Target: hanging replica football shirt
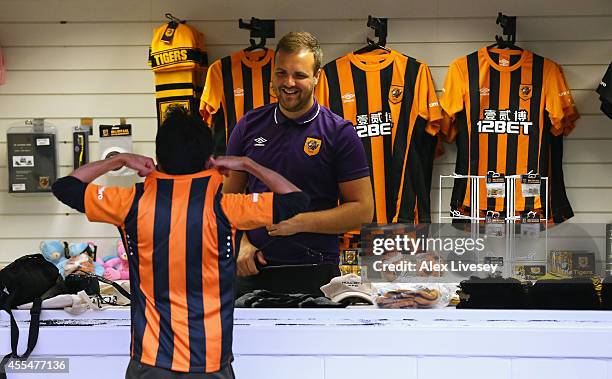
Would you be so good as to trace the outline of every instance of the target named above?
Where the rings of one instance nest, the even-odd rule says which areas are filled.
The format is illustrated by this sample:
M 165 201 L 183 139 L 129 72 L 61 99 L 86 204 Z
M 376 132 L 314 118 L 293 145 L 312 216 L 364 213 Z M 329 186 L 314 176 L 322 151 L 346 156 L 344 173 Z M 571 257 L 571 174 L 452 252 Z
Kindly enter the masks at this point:
M 493 49 L 484 48 L 451 62 L 440 101 L 441 106 L 449 117 L 443 124 L 441 131 L 448 141 L 456 141 L 457 146 L 456 173 L 461 175 L 486 176 L 488 172 L 510 175 L 533 173 L 549 178 L 550 198 L 549 208 L 556 223 L 572 217 L 573 213 L 565 192 L 562 169 L 562 137 L 572 131 L 579 116 L 560 67 L 552 61 L 529 51 Z M 515 200 L 516 212 L 543 209 L 541 197 L 545 197 L 547 189 L 543 180 L 539 190 L 541 196 L 523 197 L 520 183 L 516 185 Z M 451 199 L 451 209 L 465 209 L 470 207 L 470 186 L 467 179 L 456 179 Z M 505 198 L 487 198 L 484 180 L 480 180 L 479 199 L 481 210 L 504 211 Z
M 379 223 L 398 222 L 430 222 L 430 202 L 429 198 L 434 155 L 441 113 L 429 69 L 424 63 L 395 51 L 385 52 L 381 50 L 366 54 L 348 54 L 325 65 L 315 93 L 318 101 L 340 116 L 352 122 L 364 146 L 370 169 L 375 202 L 374 221 Z
M 597 89 L 597 93 L 600 95 L 601 107 L 601 111 L 606 114 L 610 118 L 612 118 L 612 62 L 608 67 L 608 68 Z
M 274 62 L 274 50 L 266 49 L 262 51 L 247 52 L 243 50 L 215 61 L 210 67 L 200 104 L 200 113 L 209 126 L 213 129 L 213 134 L 215 142 L 215 154 L 219 155 L 225 153 L 227 142 L 232 131 L 237 122 L 246 112 L 266 104 L 276 102 L 276 98 L 271 89 L 270 83 Z

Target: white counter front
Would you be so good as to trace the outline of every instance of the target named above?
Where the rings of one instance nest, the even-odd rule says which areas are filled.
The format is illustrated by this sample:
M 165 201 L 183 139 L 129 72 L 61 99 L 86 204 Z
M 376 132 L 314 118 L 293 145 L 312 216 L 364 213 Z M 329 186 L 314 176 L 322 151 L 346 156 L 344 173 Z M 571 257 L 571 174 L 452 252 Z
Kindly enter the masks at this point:
M 584 311 L 462 310 L 451 308 L 433 310 L 386 310 L 369 308 L 343 309 L 237 309 L 235 313 L 234 344 L 235 370 L 238 378 L 293 379 L 343 378 L 358 379 L 364 378 L 473 379 L 570 379 L 612 379 L 612 312 Z M 63 356 L 70 358 L 70 374 L 53 374 L 51 378 L 123 378 L 129 351 L 129 309 L 110 309 L 73 316 L 63 311 L 43 311 L 40 335 L 34 356 Z M 10 332 L 8 316 L 4 312 L 0 316 L 0 354 L 10 351 Z M 19 352 L 25 349 L 29 311 L 16 311 L 22 335 Z M 37 374 L 10 374 L 9 378 L 35 378 Z

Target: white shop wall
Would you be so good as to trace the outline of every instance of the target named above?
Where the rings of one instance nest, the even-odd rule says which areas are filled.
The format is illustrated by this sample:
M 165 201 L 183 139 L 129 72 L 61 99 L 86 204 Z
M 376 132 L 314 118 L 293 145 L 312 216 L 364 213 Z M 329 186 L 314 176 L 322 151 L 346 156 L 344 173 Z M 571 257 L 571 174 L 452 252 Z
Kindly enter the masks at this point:
M 448 65 L 453 59 L 491 43 L 501 29 L 494 23 L 498 11 L 518 16 L 518 44 L 556 61 L 562 65 L 582 117 L 576 129 L 566 140 L 564 166 L 568 194 L 576 214 L 572 222 L 612 222 L 612 123 L 599 110 L 598 96 L 594 91 L 612 58 L 612 2 L 608 0 L 556 0 L 530 1 L 520 0 L 336 1 L 312 0 L 307 2 L 194 0 L 179 1 L 143 0 L 0 0 L 0 44 L 3 48 L 7 71 L 6 82 L 0 89 L 0 265 L 26 253 L 36 251 L 41 239 L 59 239 L 73 241 L 92 240 L 100 245 L 103 253 L 109 252 L 117 237 L 116 229 L 107 225 L 89 223 L 83 216 L 56 201 L 52 196 L 16 197 L 8 194 L 6 132 L 10 125 L 28 118 L 43 117 L 58 127 L 60 176 L 68 174 L 72 168 L 72 129 L 81 117 L 93 117 L 96 132 L 91 139 L 91 158 L 99 157 L 97 125 L 118 122 L 118 117 L 126 117 L 133 126 L 134 152 L 154 156 L 155 114 L 153 75 L 145 64 L 152 29 L 161 23 L 166 12 L 187 20 L 205 33 L 210 62 L 248 45 L 248 32 L 238 29 L 238 18 L 275 18 L 277 37 L 294 30 L 312 31 L 322 43 L 325 63 L 363 45 L 368 31 L 366 24 L 367 14 L 389 18 L 388 46 L 426 62 L 431 68 L 437 90 L 441 88 Z M 437 175 L 453 173 L 456 149 L 447 144 L 447 153 L 436 161 L 432 197 L 432 212 L 439 211 Z M 443 210 L 448 210 L 451 182 L 442 187 Z M 267 43 L 272 47 L 277 43 L 275 38 Z

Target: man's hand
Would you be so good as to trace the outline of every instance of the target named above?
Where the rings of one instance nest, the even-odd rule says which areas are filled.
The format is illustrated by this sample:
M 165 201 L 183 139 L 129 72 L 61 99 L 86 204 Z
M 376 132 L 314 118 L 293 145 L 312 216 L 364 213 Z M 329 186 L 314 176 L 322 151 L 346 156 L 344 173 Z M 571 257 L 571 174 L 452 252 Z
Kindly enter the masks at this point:
M 251 159 L 243 156 L 239 157 L 235 156 L 222 156 L 215 158 L 210 158 L 210 162 L 213 168 L 217 169 L 223 176 L 228 176 L 230 170 L 237 171 L 247 171 Z
M 258 274 L 259 272 L 256 266 L 255 262 L 256 258 L 260 264 L 265 265 L 267 264 L 262 252 L 258 250 L 255 246 L 251 244 L 245 234 L 241 241 L 240 250 L 238 254 L 237 261 L 237 275 L 241 277 L 249 276 Z
M 291 218 L 272 225 L 267 227 L 270 236 L 287 236 L 306 231 L 305 230 L 305 219 L 308 215 L 305 213 L 301 213 Z
M 155 170 L 155 163 L 152 158 L 136 154 L 126 153 L 119 154 L 121 164 L 133 170 L 137 171 L 138 175 L 142 177 L 146 176 L 150 173 Z

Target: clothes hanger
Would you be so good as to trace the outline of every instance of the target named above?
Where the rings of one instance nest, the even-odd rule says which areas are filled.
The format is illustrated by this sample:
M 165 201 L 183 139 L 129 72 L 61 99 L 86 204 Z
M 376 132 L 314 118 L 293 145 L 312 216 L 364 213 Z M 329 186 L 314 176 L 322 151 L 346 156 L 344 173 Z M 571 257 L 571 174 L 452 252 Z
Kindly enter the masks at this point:
M 384 45 L 386 45 L 387 31 L 387 18 L 376 18 L 369 15 L 368 17 L 367 26 L 375 31 L 375 36 L 379 37 L 378 41 L 374 41 L 367 37 L 367 45 L 353 52 L 353 54 L 362 54 L 370 52 L 377 50 L 383 50 L 387 52 L 391 52 L 391 50 Z
M 518 50 L 522 51 L 523 49 L 515 44 L 516 38 L 516 16 L 507 16 L 499 12 L 495 23 L 502 27 L 502 32 L 504 36 L 508 36 L 505 40 L 503 36 L 496 35 L 495 37 L 496 43 L 487 46 L 487 50 L 495 47 L 502 49 L 507 49 Z
M 239 19 L 239 28 L 249 30 L 250 32 L 250 46 L 243 49 L 246 52 L 250 52 L 259 49 L 266 50 L 266 38 L 275 38 L 275 20 L 262 20 L 252 17 L 250 22 L 245 22 L 241 19 Z M 260 38 L 259 42 L 256 42 L 255 38 Z

